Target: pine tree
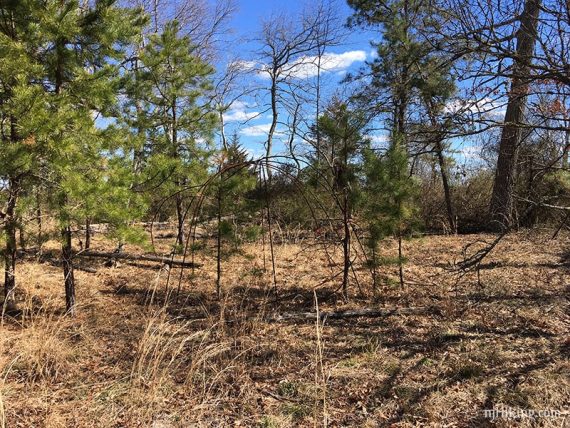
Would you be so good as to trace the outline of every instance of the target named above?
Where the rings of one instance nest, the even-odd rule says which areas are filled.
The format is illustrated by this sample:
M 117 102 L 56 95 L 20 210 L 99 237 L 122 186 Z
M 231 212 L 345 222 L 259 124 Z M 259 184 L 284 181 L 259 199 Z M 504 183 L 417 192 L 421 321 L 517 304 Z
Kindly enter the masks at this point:
M 437 70 L 438 57 L 431 44 L 422 36 L 422 32 L 437 25 L 437 16 L 434 4 L 420 0 L 349 0 L 349 5 L 356 11 L 350 21 L 351 25 L 361 25 L 380 28 L 381 41 L 375 44 L 378 56 L 370 63 L 371 81 L 358 95 L 357 99 L 366 106 L 385 116 L 387 127 L 390 131 L 390 144 L 384 160 L 375 159 L 369 154 L 368 177 L 368 186 L 379 199 L 368 208 L 373 212 L 377 211 L 383 224 L 375 224 L 374 220 L 370 223 L 372 240 L 369 244 L 375 249 L 381 230 L 392 232 L 398 239 L 398 259 L 400 283 L 404 286 L 403 269 L 402 238 L 412 218 L 412 197 L 414 185 L 412 178 L 408 171 L 408 158 L 411 140 L 410 116 L 415 103 L 421 98 L 421 92 L 433 92 L 436 85 L 427 84 L 425 79 L 430 79 L 429 70 Z M 442 78 L 440 83 L 446 80 Z
M 404 287 L 403 265 L 405 261 L 402 249 L 402 238 L 414 229 L 416 222 L 415 216 L 416 212 L 415 200 L 417 193 L 417 187 L 408 174 L 408 158 L 402 142 L 394 135 L 389 147 L 384 156 L 379 156 L 375 150 L 367 150 L 364 157 L 365 173 L 365 196 L 364 211 L 369 234 L 367 245 L 371 251 L 371 263 L 373 270 L 373 280 L 375 289 L 377 284 L 376 269 L 379 263 L 378 252 L 378 243 L 387 236 L 395 236 L 398 242 L 398 255 L 397 260 L 400 285 Z
M 46 99 L 40 77 L 44 69 L 40 59 L 34 55 L 41 47 L 38 27 L 34 15 L 41 9 L 37 1 L 9 1 L 0 3 L 0 12 L 3 18 L 0 22 L 0 179 L 6 186 L 0 210 L 0 225 L 5 236 L 5 269 L 4 282 L 5 310 L 15 310 L 15 297 L 16 282 L 15 276 L 17 245 L 16 247 L 17 211 L 21 197 L 36 179 L 36 172 L 41 168 L 43 148 L 38 136 L 45 123 L 49 120 L 49 115 L 45 108 Z
M 215 189 L 216 199 L 216 216 L 217 222 L 216 245 L 216 256 L 217 266 L 216 287 L 218 299 L 222 293 L 222 260 L 232 253 L 224 250 L 224 242 L 231 242 L 236 250 L 239 244 L 238 231 L 240 220 L 247 220 L 247 215 L 252 213 L 256 207 L 247 197 L 247 193 L 255 188 L 257 181 L 256 172 L 251 170 L 247 153 L 240 144 L 237 133 L 235 133 L 229 142 L 223 146 L 218 155 L 218 182 Z
M 210 77 L 214 69 L 192 53 L 196 49 L 189 38 L 180 36 L 178 23 L 174 21 L 165 25 L 164 32 L 152 35 L 137 60 L 137 65 L 125 79 L 125 86 L 128 99 L 124 106 L 124 118 L 126 125 L 137 130 L 135 162 L 142 165 L 137 167 L 149 180 L 159 184 L 161 198 L 174 197 L 177 221 L 177 245 L 180 250 L 185 245 L 184 222 L 186 207 L 184 202 L 185 188 L 204 181 L 207 174 L 206 160 L 211 153 L 210 143 L 217 117 L 206 96 L 211 87 Z
M 76 216 L 74 200 L 81 200 L 86 193 L 90 193 L 93 175 L 101 172 L 106 162 L 100 131 L 94 122 L 94 112 L 105 112 L 116 100 L 116 80 L 118 76 L 118 63 L 124 55 L 124 48 L 137 31 L 142 19 L 139 11 L 122 9 L 116 6 L 113 0 L 98 1 L 91 6 L 81 6 L 75 1 L 50 0 L 39 4 L 34 15 L 42 48 L 38 56 L 44 66 L 42 78 L 46 93 L 49 118 L 42 130 L 41 137 L 45 143 L 44 150 L 45 161 L 49 168 L 49 181 L 54 186 L 51 201 L 60 224 L 62 247 L 62 259 L 66 296 L 66 306 L 68 313 L 73 314 L 75 310 L 75 285 L 73 267 L 72 238 L 71 229 Z
M 351 268 L 351 230 L 353 226 L 353 213 L 359 197 L 359 158 L 368 143 L 363 134 L 366 123 L 366 116 L 360 111 L 351 109 L 346 103 L 339 100 L 334 100 L 319 119 L 319 128 L 321 140 L 319 151 L 316 155 L 318 169 L 325 165 L 329 168 L 318 174 L 323 178 L 327 177 L 330 181 L 327 187 L 333 191 L 335 203 L 342 216 L 343 275 L 342 284 L 342 291 L 344 298 L 348 298 L 349 277 Z
M 430 26 L 430 7 L 427 2 L 420 0 L 384 0 L 380 1 L 362 0 L 348 0 L 349 5 L 356 11 L 349 21 L 350 25 L 368 26 L 378 28 L 381 35 L 381 41 L 373 44 L 377 52 L 377 57 L 369 64 L 371 80 L 360 93 L 358 97 L 362 102 L 378 112 L 388 112 L 391 129 L 398 134 L 404 143 L 404 148 L 407 149 L 408 131 L 407 123 L 410 107 L 414 96 L 413 92 L 419 82 L 423 80 L 422 71 L 425 60 L 429 57 L 431 50 L 429 44 L 418 36 L 419 27 Z

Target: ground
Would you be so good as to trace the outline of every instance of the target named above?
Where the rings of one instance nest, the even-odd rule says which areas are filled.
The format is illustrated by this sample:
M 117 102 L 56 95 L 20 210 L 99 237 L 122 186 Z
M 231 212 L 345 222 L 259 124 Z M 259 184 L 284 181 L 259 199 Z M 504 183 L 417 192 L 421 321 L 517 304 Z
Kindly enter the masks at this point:
M 209 242 L 196 253 L 195 260 L 204 265 L 194 271 L 159 268 L 154 263 L 123 263 L 108 268 L 101 259 L 80 260 L 78 265 L 96 269 L 95 273 L 76 270 L 78 310 L 75 319 L 65 315 L 61 269 L 50 255 L 57 243 L 48 243 L 41 263 L 31 256 L 19 263 L 17 277 L 21 314 L 4 318 L 1 330 L 0 427 L 196 427 L 381 426 L 483 427 L 488 426 L 563 426 L 570 423 L 570 416 L 489 420 L 482 411 L 498 407 L 568 412 L 570 400 L 569 336 L 570 238 L 566 233 L 551 240 L 551 230 L 509 234 L 478 268 L 463 274 L 454 269 L 468 243 L 471 253 L 493 239 L 491 235 L 431 236 L 405 241 L 405 289 L 400 288 L 395 265 L 382 266 L 376 298 L 372 296 L 370 275 L 360 258 L 354 262 L 358 282 L 351 280 L 349 302 L 343 301 L 338 291 L 340 253 L 318 242 L 276 243 L 276 292 L 270 274 L 262 268 L 270 266 L 269 250 L 260 243 L 246 245 L 223 263 L 223 298 L 218 302 L 215 292 L 216 267 Z M 419 308 L 425 311 L 411 315 L 396 314 L 378 318 L 325 319 L 322 324 L 312 320 L 275 320 L 277 314 L 315 311 L 317 304 L 320 311 L 362 308 Z M 388 258 L 396 253 L 395 243 L 385 241 L 382 254 Z M 110 242 L 96 236 L 94 248 L 111 250 Z M 142 252 L 141 248 L 125 246 L 125 252 Z M 157 248 L 167 248 L 166 239 Z

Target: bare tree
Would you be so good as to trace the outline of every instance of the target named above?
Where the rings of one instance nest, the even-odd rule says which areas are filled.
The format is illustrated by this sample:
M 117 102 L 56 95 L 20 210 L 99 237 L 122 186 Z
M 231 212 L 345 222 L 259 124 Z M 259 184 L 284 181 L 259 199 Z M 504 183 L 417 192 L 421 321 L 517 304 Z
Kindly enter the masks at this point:
M 249 74 L 249 70 L 241 66 L 240 62 L 236 60 L 230 60 L 226 68 L 222 74 L 217 77 L 215 86 L 213 92 L 213 99 L 211 103 L 214 107 L 218 115 L 218 125 L 221 149 L 217 167 L 218 180 L 219 182 L 216 197 L 216 216 L 217 226 L 216 249 L 216 287 L 218 299 L 221 297 L 222 289 L 222 219 L 224 215 L 223 210 L 223 186 L 226 175 L 224 169 L 228 166 L 229 144 L 225 127 L 225 115 L 232 107 L 236 103 L 242 98 L 253 92 L 255 89 L 245 84 L 245 79 Z M 244 122 L 248 122 L 246 117 Z
M 187 0 L 183 1 L 167 0 L 121 0 L 128 5 L 142 8 L 150 16 L 150 25 L 146 28 L 146 32 L 157 33 L 161 31 L 166 23 L 175 20 L 180 24 L 182 35 L 189 36 L 195 46 L 195 54 L 205 61 L 213 61 L 220 52 L 220 42 L 224 35 L 228 33 L 228 23 L 236 8 L 234 0 L 218 0 L 214 1 L 200 0 Z
M 517 32 L 517 46 L 515 55 L 513 59 L 512 80 L 507 107 L 504 120 L 505 124 L 502 131 L 494 185 L 490 208 L 492 220 L 502 228 L 509 228 L 513 226 L 515 220 L 514 215 L 514 197 L 513 193 L 515 180 L 518 152 L 521 136 L 519 125 L 523 120 L 526 99 L 529 89 L 530 65 L 536 44 L 537 36 L 538 18 L 541 0 L 526 0 L 524 10 L 520 17 L 520 26 Z
M 266 74 L 269 78 L 269 84 L 267 90 L 269 97 L 269 110 L 271 114 L 271 122 L 265 144 L 266 156 L 271 157 L 275 137 L 280 120 L 281 107 L 289 106 L 289 111 L 294 119 L 288 123 L 293 124 L 294 133 L 298 133 L 299 117 L 299 101 L 304 97 L 300 94 L 306 94 L 307 98 L 309 89 L 315 89 L 316 95 L 316 115 L 320 114 L 321 92 L 320 76 L 326 64 L 322 61 L 327 48 L 338 43 L 340 39 L 340 33 L 334 29 L 334 23 L 339 21 L 330 3 L 319 2 L 315 7 L 305 9 L 297 19 L 288 17 L 283 14 L 274 15 L 262 24 L 262 34 L 260 40 L 262 46 L 258 54 L 260 63 L 258 72 Z M 316 87 L 312 88 L 308 80 L 315 76 L 317 80 Z M 272 172 L 268 171 L 268 177 L 270 177 Z
M 327 47 L 334 43 L 336 37 L 332 23 L 335 19 L 334 8 L 321 1 L 315 7 L 306 7 L 298 17 L 289 17 L 282 13 L 274 15 L 262 23 L 261 35 L 258 40 L 262 47 L 257 51 L 254 69 L 260 74 L 269 78 L 269 83 L 263 91 L 267 95 L 268 101 L 267 109 L 270 113 L 271 120 L 265 141 L 265 157 L 264 168 L 260 170 L 261 177 L 260 182 L 265 189 L 266 203 L 266 215 L 272 264 L 274 268 L 272 221 L 270 193 L 272 182 L 271 159 L 279 125 L 283 123 L 287 128 L 288 135 L 287 142 L 292 159 L 296 159 L 294 144 L 295 138 L 300 132 L 302 109 L 309 99 L 307 82 L 309 78 L 320 75 L 323 65 L 321 61 Z M 276 282 L 275 271 L 273 267 L 273 282 Z M 285 120 L 280 119 L 282 115 L 287 115 Z M 320 104 L 320 91 L 317 97 Z
M 517 181 L 519 162 L 518 155 L 525 138 L 538 130 L 567 131 L 568 127 L 564 120 L 564 109 L 555 106 L 562 106 L 570 82 L 567 72 L 569 64 L 569 48 L 567 42 L 570 31 L 568 3 L 560 0 L 545 0 L 507 1 L 490 8 L 488 2 L 480 0 L 461 2 L 453 0 L 443 0 L 448 19 L 444 27 L 447 34 L 444 45 L 457 58 L 461 58 L 458 74 L 465 83 L 471 87 L 469 103 L 480 111 L 477 117 L 472 120 L 481 126 L 476 132 L 484 132 L 495 127 L 501 127 L 501 132 L 497 148 L 498 156 L 493 190 L 490 203 L 491 225 L 494 229 L 513 228 L 518 222 L 515 188 Z M 551 108 L 528 112 L 528 107 L 540 103 L 544 96 L 555 96 Z M 567 150 L 562 137 L 560 150 L 562 159 Z

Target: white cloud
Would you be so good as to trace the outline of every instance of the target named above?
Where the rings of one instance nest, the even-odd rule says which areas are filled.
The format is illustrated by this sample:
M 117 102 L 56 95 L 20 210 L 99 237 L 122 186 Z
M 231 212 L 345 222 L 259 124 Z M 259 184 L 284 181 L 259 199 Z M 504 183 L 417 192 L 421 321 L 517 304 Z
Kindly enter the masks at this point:
M 258 63 L 254 61 L 241 60 L 237 60 L 232 63 L 231 66 L 241 70 L 244 71 L 254 71 L 258 69 Z
M 336 53 L 325 53 L 321 58 L 321 72 L 344 72 L 355 63 L 365 61 L 367 56 L 365 51 L 361 50 L 356 50 L 338 54 Z M 318 57 L 314 56 L 307 56 L 299 59 L 299 61 L 284 71 L 288 75 L 295 78 L 305 79 L 317 76 L 319 70 L 318 65 Z
M 366 61 L 367 53 L 362 50 L 355 50 L 341 53 L 326 53 L 321 56 L 320 65 L 320 69 L 321 73 L 330 73 L 335 72 L 338 74 L 342 74 L 348 70 L 353 64 Z M 282 67 L 281 74 L 288 77 L 299 79 L 307 79 L 317 76 L 319 71 L 318 60 L 318 56 L 304 56 Z M 255 71 L 260 78 L 269 79 L 268 67 L 266 64 L 250 61 L 239 61 L 239 67 L 246 71 Z
M 372 143 L 377 144 L 383 144 L 389 142 L 389 135 L 385 134 L 381 135 L 369 135 L 368 137 Z
M 235 100 L 231 105 L 228 111 L 225 113 L 223 115 L 224 122 L 245 122 L 254 118 L 260 115 L 260 112 L 256 111 L 246 111 L 250 106 L 246 103 L 239 100 Z
M 468 146 L 462 147 L 459 151 L 459 152 L 465 159 L 470 160 L 478 160 L 482 159 L 481 154 L 482 150 L 481 146 L 474 145 L 472 146 Z
M 480 99 L 458 99 L 448 102 L 444 110 L 447 114 L 458 114 L 456 113 L 468 114 L 496 119 L 505 115 L 505 103 L 496 99 L 489 97 L 485 97 Z
M 230 108 L 233 109 L 242 110 L 251 107 L 255 106 L 253 105 L 251 105 L 241 100 L 235 100 L 231 103 Z
M 245 135 L 243 136 L 255 137 L 266 136 L 270 129 L 271 125 L 270 123 L 268 124 L 254 125 L 241 129 L 240 134 Z
M 240 134 L 249 137 L 266 137 L 269 132 L 271 127 L 271 123 L 265 123 L 267 124 L 262 124 L 249 126 L 244 128 L 240 130 Z M 278 136 L 283 135 L 284 131 L 277 128 L 274 135 Z
M 224 122 L 233 122 L 237 121 L 244 122 L 254 118 L 259 115 L 259 112 L 247 112 L 243 110 L 238 110 L 230 109 L 228 112 L 223 114 Z

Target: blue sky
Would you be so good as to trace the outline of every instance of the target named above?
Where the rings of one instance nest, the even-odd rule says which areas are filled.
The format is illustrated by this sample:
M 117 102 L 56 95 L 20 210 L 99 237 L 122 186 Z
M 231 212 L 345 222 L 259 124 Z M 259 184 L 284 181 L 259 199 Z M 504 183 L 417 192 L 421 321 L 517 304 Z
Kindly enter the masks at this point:
M 257 62 L 256 67 L 263 67 L 255 53 L 261 46 L 255 40 L 261 29 L 263 20 L 279 14 L 284 14 L 294 18 L 300 16 L 304 8 L 312 4 L 302 0 L 267 0 L 263 1 L 247 0 L 237 0 L 237 10 L 230 24 L 233 32 L 225 37 L 230 43 L 225 47 L 230 57 L 239 58 L 252 64 Z M 253 97 L 241 97 L 225 116 L 226 126 L 226 133 L 230 134 L 237 130 L 242 144 L 254 155 L 260 155 L 263 151 L 264 143 L 270 123 L 269 111 L 266 111 L 268 99 L 266 90 L 269 80 L 258 73 L 252 73 L 248 78 L 246 84 L 263 88 Z M 374 34 L 360 30 L 346 30 L 346 36 L 341 44 L 327 49 L 327 70 L 323 73 L 324 95 L 323 99 L 326 103 L 327 96 L 338 90 L 340 82 L 348 72 L 355 71 L 364 66 L 366 60 L 372 59 L 372 49 L 369 43 Z M 344 0 L 337 0 L 336 8 L 340 21 L 343 25 L 351 14 L 351 10 Z M 282 152 L 284 147 L 280 140 L 288 137 L 284 134 L 277 136 L 274 153 Z M 279 121 L 287 121 L 287 113 L 281 108 Z M 311 77 L 314 70 L 304 68 L 301 73 Z M 223 63 L 217 67 L 224 67 Z
M 285 12 L 293 15 L 298 14 L 302 11 L 303 7 L 311 4 L 310 0 L 236 0 L 237 8 L 237 13 L 235 13 L 231 23 L 234 30 L 241 35 L 251 35 L 259 31 L 261 21 L 274 13 Z M 371 34 L 363 31 L 353 31 L 352 34 L 345 43 L 345 47 L 350 48 L 356 47 L 366 49 L 370 48 L 368 41 Z M 347 18 L 351 15 L 352 10 L 344 0 L 336 0 L 337 10 L 341 18 Z
M 284 15 L 294 20 L 315 3 L 310 0 L 235 0 L 236 10 L 218 47 L 220 54 L 219 59 L 213 64 L 221 75 L 230 59 L 252 65 L 256 68 L 242 78 L 236 91 L 238 93 L 245 88 L 257 87 L 257 91 L 238 98 L 224 116 L 226 135 L 237 133 L 243 146 L 255 157 L 265 155 L 264 148 L 271 120 L 268 91 L 270 81 L 265 73 L 258 71 L 264 67 L 258 53 L 260 46 L 259 39 L 263 21 L 277 15 Z M 354 72 L 366 66 L 366 61 L 373 60 L 375 53 L 370 41 L 379 37 L 378 32 L 359 28 L 349 29 L 344 26 L 352 11 L 345 0 L 331 0 L 336 2 L 335 7 L 338 17 L 339 26 L 345 33 L 342 43 L 327 48 L 323 64 L 321 105 L 325 106 L 331 95 L 337 93 L 342 96 L 348 95 L 347 84 L 341 83 L 347 72 Z M 290 136 L 286 124 L 291 117 L 284 108 L 280 108 L 278 132 L 275 136 L 272 154 L 282 154 L 288 152 L 284 144 Z M 300 115 L 306 122 L 300 126 L 300 133 L 314 122 L 316 114 L 314 99 L 306 101 Z M 296 79 L 305 83 L 314 80 L 316 68 L 310 63 L 310 56 L 295 73 Z M 466 141 L 452 141 L 453 148 L 462 152 L 455 157 L 462 157 L 461 161 L 469 161 L 477 158 L 477 150 L 473 146 L 465 147 Z M 387 135 L 381 131 L 369 135 L 374 143 L 386 143 Z M 295 137 L 296 149 L 302 151 L 307 147 L 300 137 Z M 467 110 L 476 110 L 483 106 L 467 106 Z M 98 124 L 108 124 L 104 118 L 98 118 Z M 314 91 L 308 90 L 309 96 L 314 96 Z M 206 0 L 215 5 L 216 0 Z
M 255 51 L 259 49 L 259 44 L 254 39 L 259 35 L 262 21 L 274 15 L 283 13 L 294 18 L 300 15 L 307 5 L 311 5 L 310 0 L 236 0 L 237 10 L 230 24 L 233 32 L 225 37 L 228 41 L 224 47 L 230 57 L 239 58 L 254 63 L 260 59 L 255 57 Z M 264 154 L 264 144 L 270 124 L 270 117 L 267 104 L 268 100 L 267 91 L 257 92 L 257 97 L 241 97 L 225 116 L 227 136 L 237 131 L 240 137 L 240 141 L 253 156 L 260 156 Z M 323 74 L 324 92 L 323 100 L 325 104 L 328 97 L 344 86 L 339 84 L 347 73 L 356 71 L 365 66 L 365 61 L 374 59 L 374 50 L 369 42 L 378 37 L 377 33 L 360 29 L 346 29 L 347 34 L 342 44 L 327 49 L 331 66 L 329 71 Z M 452 143 L 452 147 L 456 152 L 454 156 L 459 163 L 470 162 L 478 159 L 478 143 L 455 139 Z M 335 0 L 340 22 L 344 24 L 352 12 L 345 0 Z M 259 86 L 266 89 L 269 81 L 258 74 L 252 73 L 245 84 Z M 273 153 L 278 154 L 287 151 L 281 140 L 287 140 L 288 134 L 277 135 Z M 375 143 L 386 142 L 387 135 L 378 130 L 376 134 L 370 136 Z M 304 114 L 308 122 L 312 122 L 315 118 L 310 109 Z M 287 122 L 287 113 L 281 108 L 279 121 Z M 468 108 L 474 110 L 486 107 L 478 105 L 482 102 L 477 100 L 477 105 Z M 496 103 L 492 100 L 487 101 L 489 105 Z M 223 68 L 225 64 L 221 63 L 217 68 Z M 298 138 L 299 143 L 298 147 L 303 148 Z

